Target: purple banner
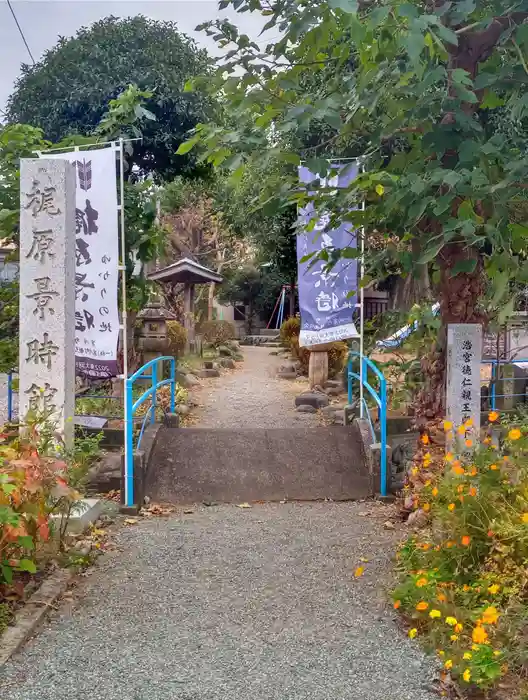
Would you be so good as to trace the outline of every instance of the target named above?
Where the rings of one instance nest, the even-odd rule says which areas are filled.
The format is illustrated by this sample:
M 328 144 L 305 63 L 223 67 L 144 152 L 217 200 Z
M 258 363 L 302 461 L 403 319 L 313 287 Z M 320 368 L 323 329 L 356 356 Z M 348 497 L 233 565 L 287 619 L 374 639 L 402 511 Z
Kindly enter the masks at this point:
M 301 321 L 300 346 L 310 346 L 360 337 L 352 318 L 356 303 L 356 295 L 348 296 L 350 292 L 357 290 L 357 259 L 339 259 L 334 267 L 328 270 L 326 261 L 319 260 L 313 264 L 313 258 L 305 262 L 300 261 L 311 253 L 317 253 L 325 249 L 330 253 L 333 249 L 356 248 L 356 236 L 349 223 L 345 223 L 333 230 L 325 231 L 329 217 L 322 216 L 313 229 L 297 236 L 298 287 Z M 328 180 L 327 186 L 338 188 L 345 188 L 356 178 L 359 166 L 347 164 L 345 171 Z M 310 202 L 307 207 L 299 211 L 299 221 L 301 228 L 306 228 L 307 223 L 313 218 L 314 206 Z M 323 184 L 324 180 L 310 172 L 307 168 L 300 166 L 299 171 L 300 182 L 307 185 L 317 179 Z M 344 165 L 332 165 L 332 170 L 344 169 Z

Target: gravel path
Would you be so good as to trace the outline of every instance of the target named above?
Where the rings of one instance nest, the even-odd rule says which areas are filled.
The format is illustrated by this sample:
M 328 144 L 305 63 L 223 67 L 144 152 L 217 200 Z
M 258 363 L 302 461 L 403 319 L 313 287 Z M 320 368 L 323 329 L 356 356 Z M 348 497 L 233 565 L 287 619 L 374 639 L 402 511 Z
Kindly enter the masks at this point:
M 249 346 L 243 348 L 245 362 L 229 376 L 223 376 L 219 379 L 211 380 L 210 387 L 200 396 L 200 402 L 206 407 L 206 411 L 198 416 L 198 427 L 209 428 L 259 427 L 263 428 L 288 427 L 295 427 L 302 423 L 318 423 L 316 415 L 296 413 L 294 406 L 295 393 L 291 383 L 276 376 L 278 368 L 286 363 L 285 359 L 270 355 L 270 348 Z M 297 393 L 301 392 L 307 386 L 303 386 Z
M 143 521 L 120 532 L 116 550 L 106 555 L 78 591 L 78 604 L 59 610 L 26 649 L 0 671 L 0 697 L 4 700 L 250 700 L 436 700 L 431 687 L 435 667 L 399 629 L 380 588 L 388 584 L 389 561 L 399 532 L 382 529 L 388 506 L 356 503 L 317 503 L 255 506 L 249 510 L 228 506 L 195 509 L 193 515 Z M 368 559 L 364 576 L 354 580 L 353 571 L 363 558 Z

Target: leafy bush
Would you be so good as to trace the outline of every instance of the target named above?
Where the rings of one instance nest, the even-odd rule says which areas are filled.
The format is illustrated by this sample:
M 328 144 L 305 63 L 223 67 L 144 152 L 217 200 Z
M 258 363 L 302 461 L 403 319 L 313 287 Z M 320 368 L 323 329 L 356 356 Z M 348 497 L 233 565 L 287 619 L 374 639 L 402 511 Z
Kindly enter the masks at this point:
M 300 334 L 301 327 L 301 323 L 299 318 L 295 317 L 291 317 L 282 324 L 280 331 L 280 339 L 283 346 L 287 348 L 291 349 L 292 343 L 293 338 L 298 338 Z
M 15 572 L 36 573 L 35 551 L 39 543 L 47 541 L 50 535 L 50 513 L 55 512 L 65 512 L 80 496 L 67 484 L 67 463 L 52 457 L 43 456 L 37 449 L 42 437 L 35 426 L 28 426 L 25 436 L 8 444 L 4 436 L 0 445 L 0 584 L 12 584 Z
M 184 353 L 187 340 L 187 330 L 177 321 L 173 320 L 167 322 L 168 336 L 169 344 L 168 348 L 169 354 L 175 357 L 183 355 Z
M 328 345 L 328 352 L 329 378 L 337 377 L 342 371 L 348 358 L 348 346 L 343 342 L 336 342 Z M 310 349 L 303 347 L 299 347 L 299 336 L 292 335 L 290 341 L 290 348 L 294 357 L 301 363 L 301 369 L 304 374 L 308 374 L 309 366 Z
M 404 613 L 412 625 L 409 635 L 422 637 L 429 648 L 437 651 L 446 669 L 467 686 L 490 687 L 509 671 L 527 676 L 528 668 L 528 571 L 526 564 L 528 557 L 528 428 L 523 426 L 506 430 L 503 450 L 492 448 L 490 436 L 471 459 L 460 460 L 433 445 L 441 443 L 424 435 L 422 453 L 412 470 L 407 489 L 416 509 L 420 509 L 431 517 L 431 529 L 412 536 L 404 543 L 398 554 L 400 581 L 393 594 L 395 607 Z M 498 420 L 498 413 L 492 412 L 489 420 L 494 423 Z M 456 431 L 462 435 L 470 426 L 466 424 Z M 453 426 L 446 422 L 445 429 L 453 432 Z
M 231 322 L 220 320 L 214 320 L 210 321 L 207 321 L 201 324 L 199 332 L 203 337 L 204 342 L 215 346 L 216 347 L 235 337 L 235 328 Z

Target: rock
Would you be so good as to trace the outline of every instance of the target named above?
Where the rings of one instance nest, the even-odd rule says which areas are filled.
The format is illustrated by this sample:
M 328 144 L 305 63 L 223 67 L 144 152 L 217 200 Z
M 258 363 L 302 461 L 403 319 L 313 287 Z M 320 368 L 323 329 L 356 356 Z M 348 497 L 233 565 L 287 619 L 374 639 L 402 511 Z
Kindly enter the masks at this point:
M 218 350 L 220 357 L 231 357 L 233 354 L 233 350 L 228 347 L 224 345 L 219 347 Z
M 280 366 L 278 371 L 280 374 L 285 373 L 287 373 L 296 372 L 296 368 L 293 364 L 290 364 L 286 365 L 282 365 Z
M 177 383 L 181 385 L 182 387 L 187 388 L 191 388 L 200 384 L 199 380 L 197 378 L 194 374 L 188 373 L 184 374 L 180 374 L 178 371 L 177 379 Z
M 219 363 L 222 367 L 229 369 L 236 369 L 236 363 L 232 357 L 224 357 L 220 358 Z
M 176 407 L 176 413 L 182 416 L 188 415 L 190 411 L 190 407 L 188 405 L 184 404 L 178 404 Z
M 233 359 L 235 359 L 237 361 L 243 361 L 244 359 L 244 357 L 242 353 L 236 353 L 235 355 L 234 353 Z
M 385 530 L 394 530 L 395 528 L 395 527 L 394 523 L 390 521 L 386 521 L 383 526 Z
M 207 360 L 203 362 L 204 369 L 213 369 L 214 367 L 214 362 L 211 360 Z
M 279 372 L 277 376 L 282 379 L 290 380 L 294 380 L 297 379 L 297 372 L 293 371 L 294 372 Z
M 324 389 L 337 388 L 341 389 L 342 387 L 342 382 L 335 380 L 326 380 Z
M 220 373 L 218 369 L 209 368 L 205 368 L 197 371 L 197 376 L 201 378 L 208 378 L 219 377 Z
M 405 524 L 410 527 L 421 528 L 425 527 L 428 523 L 429 517 L 422 509 L 418 509 L 410 514 L 408 519 Z
M 315 409 L 319 409 L 329 405 L 329 400 L 325 393 L 319 393 L 314 391 L 305 393 L 295 398 L 295 404 L 297 407 L 303 405 L 313 406 Z
M 338 396 L 342 394 L 343 392 L 342 388 L 338 387 L 330 387 L 326 389 L 326 394 L 330 396 Z
M 271 356 L 278 356 L 279 354 L 279 352 L 277 351 L 272 351 L 268 354 Z
M 317 409 L 313 406 L 309 405 L 301 405 L 297 406 L 297 411 L 301 413 L 316 413 Z

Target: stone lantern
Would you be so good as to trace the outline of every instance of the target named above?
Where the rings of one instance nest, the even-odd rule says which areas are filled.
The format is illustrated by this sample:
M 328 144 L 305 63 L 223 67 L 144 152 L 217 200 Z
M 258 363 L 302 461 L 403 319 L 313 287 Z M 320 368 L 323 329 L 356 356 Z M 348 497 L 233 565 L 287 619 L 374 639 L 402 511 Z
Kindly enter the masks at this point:
M 142 354 L 143 364 L 153 359 L 167 354 L 169 343 L 167 322 L 171 320 L 176 320 L 176 316 L 171 312 L 166 309 L 157 301 L 152 301 L 137 315 L 137 320 L 139 324 L 139 330 L 138 334 L 139 338 L 138 346 Z

